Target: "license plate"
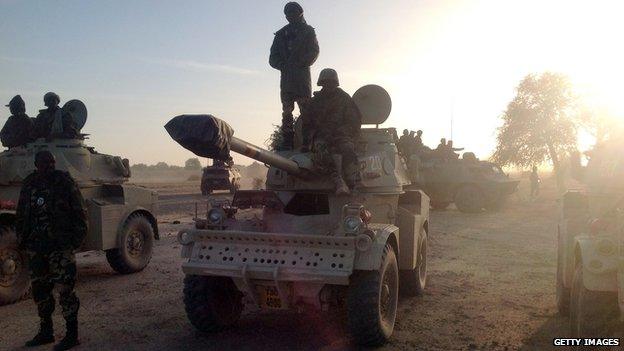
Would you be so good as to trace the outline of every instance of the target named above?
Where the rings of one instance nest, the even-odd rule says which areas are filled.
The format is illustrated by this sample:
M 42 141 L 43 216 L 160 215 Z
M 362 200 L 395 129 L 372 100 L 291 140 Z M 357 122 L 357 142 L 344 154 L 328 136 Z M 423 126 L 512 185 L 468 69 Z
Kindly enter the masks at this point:
M 272 286 L 258 286 L 260 301 L 262 307 L 270 309 L 282 309 L 283 307 L 282 302 L 280 298 L 276 287 Z

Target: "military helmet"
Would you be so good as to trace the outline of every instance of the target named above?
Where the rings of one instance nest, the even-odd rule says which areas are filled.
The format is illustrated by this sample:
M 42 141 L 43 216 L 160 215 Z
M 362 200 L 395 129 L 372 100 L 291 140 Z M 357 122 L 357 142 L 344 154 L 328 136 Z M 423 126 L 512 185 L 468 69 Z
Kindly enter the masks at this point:
M 60 103 L 60 96 L 53 92 L 49 92 L 44 95 L 44 105 L 50 107 L 48 106 L 57 105 Z
M 339 81 L 337 73 L 334 69 L 329 68 L 325 68 L 320 72 L 319 77 L 317 83 L 318 86 L 323 86 L 322 82 L 325 81 L 333 81 L 338 85 L 339 85 Z
M 9 107 L 13 109 L 25 110 L 25 103 L 23 99 L 22 99 L 20 95 L 16 95 L 10 100 L 9 104 L 8 104 L 4 106 Z
M 303 14 L 304 11 L 303 10 L 302 6 L 296 2 L 289 2 L 285 5 L 284 10 L 284 14 L 286 14 L 290 12 L 295 12 L 299 14 Z

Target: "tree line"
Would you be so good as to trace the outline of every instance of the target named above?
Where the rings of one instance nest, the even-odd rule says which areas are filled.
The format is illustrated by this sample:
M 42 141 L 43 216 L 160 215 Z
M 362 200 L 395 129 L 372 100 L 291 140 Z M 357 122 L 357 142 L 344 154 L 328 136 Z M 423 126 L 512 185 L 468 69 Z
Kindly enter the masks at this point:
M 158 171 L 167 170 L 201 170 L 202 166 L 200 160 L 197 158 L 190 158 L 185 161 L 185 165 L 183 166 L 170 165 L 165 162 L 159 162 L 153 165 L 149 165 L 142 163 L 135 164 L 131 166 L 131 171 L 149 171 L 160 170 Z
M 578 150 L 578 135 L 580 130 L 584 130 L 595 138 L 597 144 L 606 141 L 615 131 L 619 130 L 619 120 L 584 103 L 582 97 L 577 95 L 568 77 L 560 73 L 547 72 L 540 74 L 530 74 L 523 78 L 516 89 L 516 94 L 501 116 L 503 124 L 497 131 L 497 146 L 491 160 L 505 166 L 515 166 L 525 168 L 550 162 L 553 168 L 559 190 L 564 190 L 565 161 Z

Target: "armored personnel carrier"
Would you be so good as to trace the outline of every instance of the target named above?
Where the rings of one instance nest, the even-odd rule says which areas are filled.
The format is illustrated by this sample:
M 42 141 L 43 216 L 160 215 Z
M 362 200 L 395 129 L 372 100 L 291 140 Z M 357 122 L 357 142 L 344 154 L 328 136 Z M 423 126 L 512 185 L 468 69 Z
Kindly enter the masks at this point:
M 472 152 L 465 152 L 461 159 L 453 158 L 436 157 L 433 153 L 421 153 L 411 156 L 409 161 L 411 180 L 415 183 L 420 185 L 431 198 L 431 204 L 434 209 L 444 210 L 453 202 L 461 212 L 474 213 L 484 210 L 497 210 L 501 208 L 508 197 L 516 191 L 519 181 L 511 180 L 498 165 L 491 162 L 478 160 Z
M 48 150 L 55 156 L 57 169 L 69 172 L 79 186 L 87 205 L 88 213 L 89 231 L 80 251 L 104 250 L 109 263 L 115 271 L 124 274 L 140 271 L 150 262 L 154 240 L 158 238 L 158 229 L 155 214 L 157 202 L 157 193 L 143 188 L 124 184 L 130 176 L 129 163 L 127 159 L 99 153 L 92 147 L 87 146 L 82 139 L 56 139 L 49 141 L 40 139 L 21 147 L 15 147 L 0 153 L 0 305 L 12 303 L 20 299 L 29 289 L 28 264 L 26 254 L 18 249 L 17 240 L 14 229 L 15 213 L 22 182 L 34 169 L 34 155 L 40 150 Z M 86 109 L 82 103 L 76 100 L 72 100 L 62 107 L 70 112 L 81 128 L 86 121 Z
M 240 188 L 240 173 L 237 168 L 224 162 L 218 160 L 214 160 L 212 165 L 204 168 L 203 170 L 200 187 L 202 195 L 209 195 L 215 190 L 228 190 L 232 194 Z
M 265 190 L 237 191 L 231 203 L 214 202 L 204 218 L 196 221 L 195 228 L 181 231 L 178 238 L 182 246 L 184 280 L 184 301 L 188 318 L 195 327 L 202 331 L 216 331 L 232 326 L 239 318 L 246 302 L 264 309 L 315 309 L 326 311 L 347 309 L 349 330 L 357 342 L 364 345 L 381 345 L 389 339 L 394 329 L 399 291 L 408 296 L 422 294 L 427 278 L 427 244 L 429 225 L 429 198 L 419 189 L 411 185 L 406 164 L 396 150 L 397 135 L 394 128 L 377 128 L 390 114 L 390 98 L 386 91 L 377 86 L 366 86 L 357 91 L 354 97 L 363 115 L 363 123 L 374 127 L 364 127 L 357 149 L 359 156 L 361 179 L 349 196 L 336 196 L 333 182 L 324 174 L 317 174 L 309 154 L 296 151 L 272 153 L 233 136 L 231 128 L 213 116 L 183 115 L 175 118 L 165 126 L 174 140 L 200 156 L 219 156 L 224 147 L 269 165 Z M 261 208 L 261 215 L 243 219 L 239 209 Z M 192 135 L 183 130 L 204 130 Z
M 558 239 L 556 287 L 558 309 L 561 314 L 569 315 L 571 333 L 573 338 L 592 337 L 599 335 L 608 335 L 624 309 L 624 267 L 621 263 L 624 258 L 621 248 L 624 241 L 622 229 L 624 225 L 624 158 L 621 151 L 624 144 L 620 141 L 613 141 L 597 146 L 588 154 L 589 158 L 588 166 L 581 166 L 580 155 L 576 155 L 572 170 L 573 176 L 584 184 L 583 188 L 568 191 L 562 198 L 557 235 Z

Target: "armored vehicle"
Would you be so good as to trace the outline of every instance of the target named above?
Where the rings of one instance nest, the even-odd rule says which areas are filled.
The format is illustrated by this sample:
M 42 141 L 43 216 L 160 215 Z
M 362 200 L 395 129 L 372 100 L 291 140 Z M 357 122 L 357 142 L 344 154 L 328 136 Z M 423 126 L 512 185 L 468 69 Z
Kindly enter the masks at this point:
M 119 157 L 98 153 L 95 149 L 84 144 L 84 137 L 77 139 L 36 140 L 23 147 L 15 147 L 0 153 L 0 305 L 12 303 L 20 299 L 29 289 L 28 264 L 26 254 L 18 249 L 17 240 L 14 229 L 15 213 L 22 182 L 34 169 L 34 155 L 40 150 L 48 150 L 55 156 L 57 169 L 69 172 L 80 188 L 88 209 L 89 231 L 80 251 L 97 250 L 105 250 L 108 262 L 115 271 L 124 274 L 140 271 L 147 265 L 151 258 L 154 240 L 159 238 L 156 219 L 154 215 L 157 203 L 157 194 L 150 190 L 124 184 L 130 176 L 129 161 Z M 70 110 L 73 118 L 82 121 L 79 125 L 81 129 L 86 119 L 86 109 L 81 102 L 74 100 L 67 103 L 63 108 Z
M 496 210 L 501 208 L 508 197 L 516 191 L 519 181 L 511 180 L 497 164 L 477 159 L 473 153 L 469 152 L 464 153 L 461 159 L 444 157 L 438 157 L 432 152 L 422 152 L 411 156 L 409 160 L 411 180 L 415 183 L 420 185 L 431 199 L 431 204 L 434 209 L 446 209 L 453 201 L 458 209 L 463 212 L 474 213 L 482 211 L 484 208 L 488 210 Z
M 624 228 L 624 160 L 621 150 L 624 145 L 620 140 L 596 146 L 588 155 L 589 159 L 587 166 L 580 166 L 580 156 L 576 155 L 572 169 L 574 178 L 583 182 L 584 187 L 566 192 L 560 202 L 561 207 L 557 234 L 558 238 L 556 287 L 558 311 L 562 314 L 570 316 L 570 326 L 572 337 L 594 337 L 607 334 L 624 309 L 624 267 L 621 263 L 624 258 L 621 248 L 624 243 L 622 228 Z
M 228 190 L 233 193 L 240 188 L 240 171 L 235 167 L 218 160 L 214 160 L 212 166 L 205 167 L 203 170 L 200 187 L 202 195 L 209 195 L 215 190 Z
M 236 152 L 269 165 L 265 190 L 237 191 L 231 203 L 213 202 L 204 219 L 197 220 L 195 228 L 181 231 L 178 238 L 182 246 L 184 280 L 184 301 L 188 317 L 193 325 L 203 331 L 216 331 L 233 325 L 239 318 L 246 302 L 264 309 L 303 309 L 310 308 L 326 311 L 347 310 L 349 330 L 359 344 L 380 345 L 389 339 L 394 329 L 399 291 L 408 296 L 422 294 L 427 278 L 427 245 L 429 222 L 429 200 L 425 193 L 411 185 L 405 161 L 398 155 L 396 130 L 392 128 L 363 127 L 358 147 L 361 179 L 349 196 L 336 196 L 333 182 L 326 175 L 317 174 L 309 154 L 296 151 L 273 153 L 232 136 L 231 128 L 222 128 L 223 122 L 210 115 L 183 115 L 175 118 L 165 126 L 175 140 L 200 156 L 208 154 L 207 149 L 219 153 L 218 143 Z M 377 86 L 366 86 L 357 91 L 354 97 L 363 115 L 363 124 L 376 125 L 383 123 L 390 111 L 390 99 L 386 91 Z M 176 131 L 178 126 L 197 124 L 203 118 L 207 121 L 209 140 L 202 141 L 200 136 Z M 259 208 L 262 215 L 244 219 L 239 209 Z M 196 125 L 186 130 L 201 130 Z

